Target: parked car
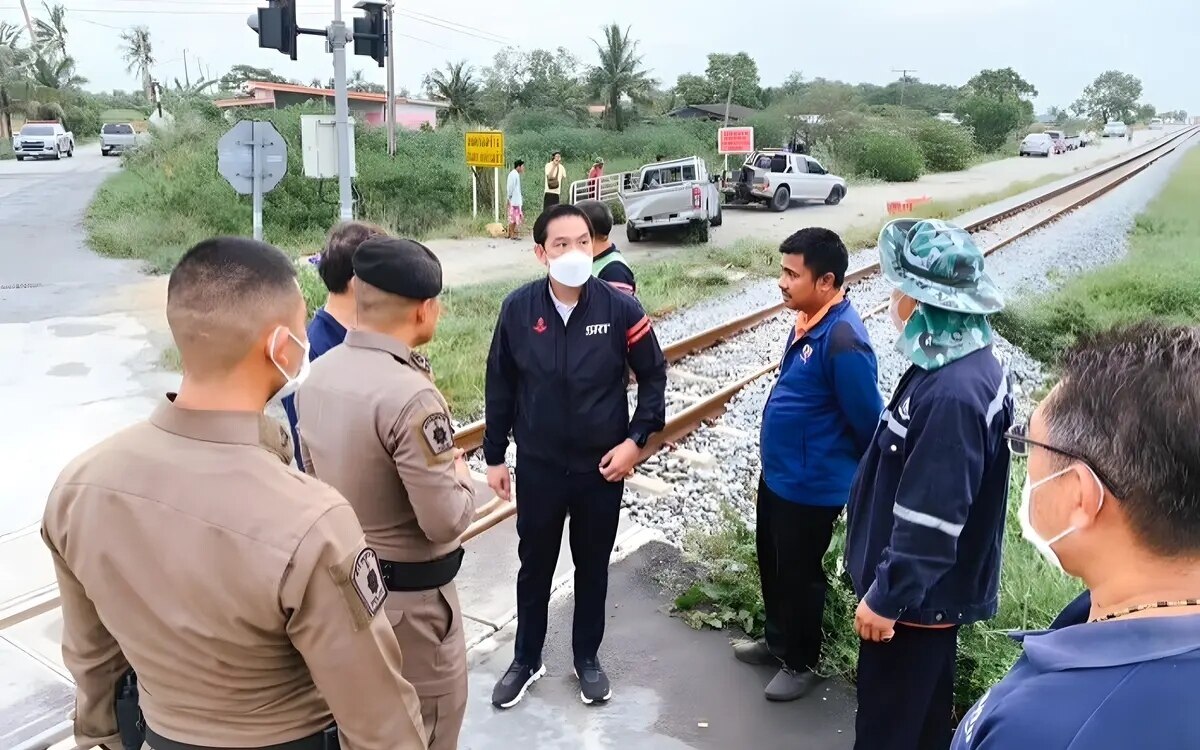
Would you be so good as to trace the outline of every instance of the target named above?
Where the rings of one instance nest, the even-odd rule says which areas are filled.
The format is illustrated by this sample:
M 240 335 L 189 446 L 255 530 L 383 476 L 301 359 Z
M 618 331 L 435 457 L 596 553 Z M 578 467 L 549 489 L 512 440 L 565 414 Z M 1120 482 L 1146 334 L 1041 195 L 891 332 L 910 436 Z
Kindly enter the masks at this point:
M 1103 132 L 1103 138 L 1114 137 L 1123 138 L 1127 136 L 1128 132 L 1128 127 L 1124 122 L 1112 120 L 1105 125 Z
M 1057 146 L 1055 141 L 1047 133 L 1028 134 L 1019 146 L 1019 157 L 1038 155 L 1048 157 L 1053 153 L 1057 153 Z
M 808 155 L 783 151 L 758 151 L 751 155 L 734 176 L 725 176 L 722 183 L 722 191 L 731 205 L 758 203 L 769 206 L 773 211 L 785 211 L 793 200 L 808 201 L 822 201 L 829 205 L 837 205 L 848 192 L 845 178 L 831 174 L 814 158 Z
M 100 136 L 101 155 L 105 156 L 134 148 L 137 144 L 137 135 L 131 123 L 109 123 L 102 126 Z
M 701 241 L 708 242 L 710 226 L 717 227 L 722 223 L 721 195 L 702 158 L 694 156 L 688 158 L 664 161 L 645 165 L 636 172 L 620 175 L 618 195 L 626 216 L 627 239 L 631 242 L 638 242 L 650 232 L 689 225 L 696 227 Z
M 1056 153 L 1064 153 L 1068 151 L 1076 150 L 1080 145 L 1080 141 L 1079 136 L 1068 136 L 1064 131 L 1056 130 L 1049 130 L 1045 132 L 1051 139 L 1055 141 Z
M 68 158 L 73 157 L 74 143 L 73 134 L 65 129 L 59 121 L 27 121 L 18 134 L 13 137 L 13 149 L 16 160 L 21 161 L 27 158 L 36 159 L 47 157 L 58 160 L 65 154 Z
M 1150 120 L 1148 126 L 1150 130 L 1162 130 L 1164 126 L 1163 119 L 1156 117 Z

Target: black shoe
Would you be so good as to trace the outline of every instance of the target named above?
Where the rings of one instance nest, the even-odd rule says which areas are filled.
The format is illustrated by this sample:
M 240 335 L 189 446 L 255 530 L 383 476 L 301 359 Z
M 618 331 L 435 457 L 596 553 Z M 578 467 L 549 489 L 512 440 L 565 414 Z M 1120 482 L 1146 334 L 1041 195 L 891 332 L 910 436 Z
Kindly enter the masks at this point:
M 507 709 L 517 704 L 523 697 L 532 684 L 545 675 L 546 670 L 543 664 L 531 666 L 514 661 L 500 680 L 495 685 L 492 695 L 492 702 L 495 707 Z
M 745 663 L 755 665 L 778 665 L 781 661 L 772 655 L 764 640 L 735 643 L 733 647 L 735 658 Z
M 805 696 L 824 679 L 807 669 L 798 671 L 785 667 L 781 668 L 765 689 L 765 696 L 768 701 L 782 702 L 796 700 Z
M 575 673 L 580 682 L 581 691 L 580 696 L 582 702 L 589 705 L 598 702 L 607 702 L 612 694 L 609 680 L 596 657 L 575 661 Z

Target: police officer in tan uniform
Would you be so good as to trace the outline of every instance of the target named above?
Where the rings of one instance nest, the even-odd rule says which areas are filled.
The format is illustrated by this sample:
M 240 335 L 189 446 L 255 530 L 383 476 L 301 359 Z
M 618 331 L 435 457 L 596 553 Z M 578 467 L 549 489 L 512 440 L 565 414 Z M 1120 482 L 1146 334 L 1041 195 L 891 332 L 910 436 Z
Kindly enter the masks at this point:
M 290 394 L 306 372 L 305 306 L 291 261 L 274 247 L 245 238 L 218 238 L 198 243 L 182 257 L 168 281 L 167 319 L 184 364 L 180 392 L 163 398 L 148 420 L 113 435 L 74 460 L 60 475 L 45 509 L 42 534 L 53 558 L 62 601 L 64 661 L 77 683 L 75 734 L 80 747 L 121 748 L 113 702 L 117 683 L 131 666 L 138 678 L 148 748 L 159 750 L 269 747 L 275 750 L 330 750 L 353 750 L 415 750 L 427 747 L 417 696 L 401 672 L 402 656 L 382 611 L 387 594 L 375 552 L 367 544 L 353 509 L 336 491 L 290 467 L 291 447 L 287 428 L 262 414 L 268 400 Z
M 474 517 L 474 495 L 472 478 L 453 441 L 453 429 L 446 402 L 433 383 L 428 361 L 413 349 L 432 340 L 440 313 L 441 266 L 434 254 L 415 241 L 378 236 L 361 243 L 353 257 L 358 325 L 342 344 L 319 359 L 297 396 L 301 449 L 306 470 L 339 490 L 356 510 L 370 546 L 378 551 L 389 594 L 385 609 L 404 655 L 403 673 L 418 692 L 431 749 L 456 749 L 467 700 L 466 654 L 461 612 L 454 582 L 464 554 L 458 539 Z

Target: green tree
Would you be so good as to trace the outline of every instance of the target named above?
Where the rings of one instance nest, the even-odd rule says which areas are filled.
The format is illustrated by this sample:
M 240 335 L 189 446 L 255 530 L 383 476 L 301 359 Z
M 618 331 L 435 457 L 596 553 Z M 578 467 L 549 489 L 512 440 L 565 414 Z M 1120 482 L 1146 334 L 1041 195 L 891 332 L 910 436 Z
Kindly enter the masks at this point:
M 51 89 L 60 89 L 79 88 L 89 80 L 77 73 L 75 60 L 69 55 L 52 61 L 40 56 L 34 58 L 31 74 L 32 80 L 36 85 Z
M 1069 118 L 1068 112 L 1064 109 L 1052 105 L 1047 111 L 1047 115 L 1053 118 L 1056 124 L 1060 126 L 1066 124 Z
M 40 52 L 46 53 L 51 57 L 66 57 L 67 53 L 66 48 L 67 29 L 65 20 L 66 8 L 62 5 L 51 6 L 43 1 L 43 5 L 49 20 L 38 19 L 34 21 L 36 44 Z
M 684 74 L 679 76 L 673 91 L 673 98 L 675 106 L 680 106 L 715 103 L 716 98 L 713 87 L 706 77 L 693 74 Z
M 734 54 L 712 53 L 708 55 L 708 65 L 706 71 L 706 77 L 712 87 L 716 102 L 724 102 L 729 95 L 732 85 L 732 102 L 746 107 L 757 108 L 762 106 L 759 75 L 756 62 L 745 51 Z
M 593 92 L 599 96 L 605 104 L 605 123 L 616 130 L 622 130 L 624 126 L 622 115 L 622 99 L 627 98 L 634 103 L 648 103 L 651 98 L 651 91 L 655 83 L 642 64 L 642 56 L 637 53 L 638 42 L 630 38 L 631 29 L 627 26 L 623 32 L 617 23 L 612 23 L 604 28 L 605 36 L 603 43 L 594 40 L 600 62 L 589 70 L 588 80 Z
M 1142 82 L 1133 75 L 1114 70 L 1101 73 L 1084 91 L 1079 104 L 1084 113 L 1099 121 L 1119 120 L 1128 121 L 1134 113 L 1136 104 L 1142 93 Z
M 1001 69 L 985 69 L 969 80 L 967 86 L 976 94 L 998 100 L 1023 99 L 1029 99 L 1038 95 L 1037 89 L 1009 67 Z
M 960 106 L 958 111 L 967 125 L 973 128 L 977 144 L 986 152 L 994 152 L 1001 148 L 1011 134 L 1025 122 L 1026 110 L 1022 101 L 1014 99 L 999 99 L 979 94 L 974 94 L 966 99 Z
M 127 62 L 127 72 L 137 74 L 141 81 L 143 91 L 148 99 L 153 99 L 151 69 L 155 63 L 149 29 L 145 26 L 136 26 L 121 33 L 123 59 Z
M 808 84 L 799 101 L 799 108 L 803 114 L 827 117 L 836 113 L 854 110 L 862 105 L 863 101 L 855 86 L 838 81 L 833 81 L 822 78 L 817 78 Z
M 474 71 L 464 60 L 456 63 L 447 63 L 445 70 L 439 69 L 430 72 L 423 78 L 423 89 L 428 97 L 447 102 L 449 107 L 438 112 L 439 120 L 474 121 L 478 119 L 480 114 L 480 85 L 474 77 Z
M 554 51 L 539 49 L 526 52 L 513 48 L 502 49 L 493 57 L 493 64 L 482 72 L 481 108 L 484 120 L 495 125 L 516 109 L 546 109 L 566 114 L 578 123 L 586 117 L 587 96 L 580 74 L 580 63 L 574 55 L 561 47 Z
M 19 26 L 5 22 L 0 22 L 0 137 L 9 138 L 12 134 L 12 113 L 24 113 L 24 108 L 14 99 L 13 88 L 26 80 L 32 54 L 21 43 L 23 31 Z
M 231 67 L 229 71 L 219 79 L 219 88 L 224 91 L 236 91 L 244 84 L 251 81 L 286 83 L 287 79 L 266 68 L 257 67 L 245 64 L 238 64 Z M 318 79 L 316 83 L 317 87 L 321 87 L 321 83 Z
M 1136 117 L 1137 121 L 1142 122 L 1147 122 L 1158 114 L 1156 108 L 1151 104 L 1147 103 L 1141 105 L 1137 108 Z

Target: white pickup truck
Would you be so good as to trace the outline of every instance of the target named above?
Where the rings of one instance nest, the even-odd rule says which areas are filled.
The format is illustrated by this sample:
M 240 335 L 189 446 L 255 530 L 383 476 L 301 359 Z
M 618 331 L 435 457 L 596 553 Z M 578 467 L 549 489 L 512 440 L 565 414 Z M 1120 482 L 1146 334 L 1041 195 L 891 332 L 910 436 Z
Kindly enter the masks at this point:
M 74 144 L 73 134 L 65 130 L 61 123 L 54 121 L 28 121 L 13 138 L 13 149 L 16 160 L 22 161 L 26 158 L 36 159 L 46 157 L 58 160 L 64 155 L 73 158 Z
M 617 192 L 625 212 L 627 240 L 637 243 L 649 232 L 666 228 L 691 225 L 697 228 L 700 241 L 707 242 L 709 238 L 709 227 L 722 224 L 721 196 L 702 158 L 695 156 L 645 165 L 639 171 L 622 174 Z
M 116 153 L 118 154 L 126 150 L 132 149 L 137 145 L 138 137 L 131 123 L 106 123 L 101 127 L 100 140 L 101 154 L 105 156 Z
M 829 205 L 837 205 L 846 194 L 848 189 L 844 178 L 831 174 L 815 159 L 808 155 L 784 151 L 758 151 L 751 155 L 736 174 L 723 179 L 722 190 L 731 205 L 763 204 L 778 212 L 786 210 L 793 200 L 808 201 L 822 201 Z

